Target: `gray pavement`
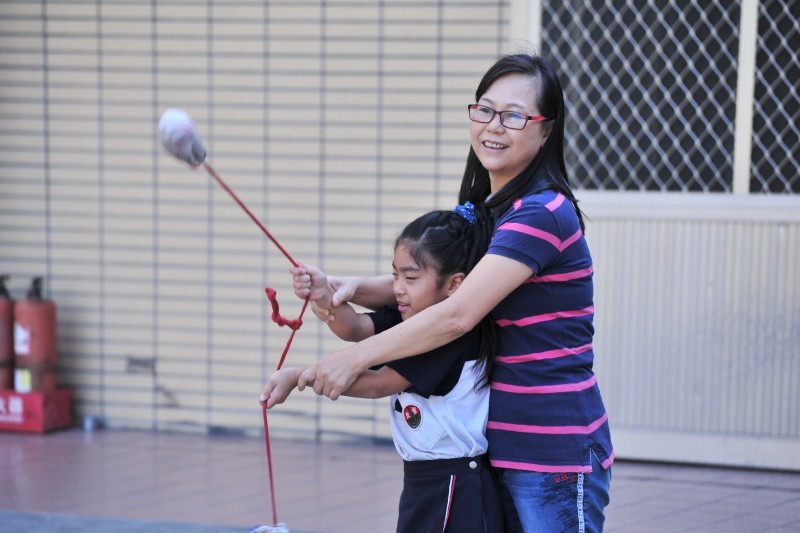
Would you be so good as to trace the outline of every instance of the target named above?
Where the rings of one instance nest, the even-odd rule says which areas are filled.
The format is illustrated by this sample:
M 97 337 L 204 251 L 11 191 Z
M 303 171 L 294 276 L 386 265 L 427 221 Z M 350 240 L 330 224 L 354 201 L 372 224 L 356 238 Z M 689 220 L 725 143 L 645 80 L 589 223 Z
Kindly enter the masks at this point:
M 70 430 L 43 435 L 0 433 L 0 531 L 42 533 L 75 531 L 133 533 L 155 531 L 194 533 L 246 531 L 255 525 L 273 523 L 263 438 L 201 434 L 103 430 L 90 433 Z M 637 462 L 618 460 L 613 467 L 611 496 L 605 531 L 615 533 L 729 532 L 735 533 L 800 531 L 800 473 Z M 272 446 L 277 514 L 293 533 L 369 533 L 393 531 L 402 481 L 402 464 L 391 444 L 357 441 L 321 442 L 286 440 L 273 437 Z

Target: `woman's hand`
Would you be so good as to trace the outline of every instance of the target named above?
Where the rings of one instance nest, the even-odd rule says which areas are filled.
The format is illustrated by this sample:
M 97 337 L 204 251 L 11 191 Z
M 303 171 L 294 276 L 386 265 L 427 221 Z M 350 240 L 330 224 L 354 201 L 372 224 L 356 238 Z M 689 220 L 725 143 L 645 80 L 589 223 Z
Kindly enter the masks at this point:
M 359 278 L 355 277 L 338 277 L 330 276 L 328 279 L 330 286 L 334 293 L 331 297 L 331 306 L 336 307 L 352 301 L 359 287 Z
M 335 315 L 328 309 L 319 305 L 316 301 L 312 301 L 311 306 L 310 306 L 313 313 L 319 320 L 326 324 L 331 324 L 335 319 Z
M 350 352 L 354 347 L 350 347 L 333 354 L 318 362 L 314 365 L 302 371 L 297 382 L 298 389 L 302 391 L 307 385 L 311 385 L 316 394 L 325 396 L 335 401 L 354 383 L 363 370 L 358 364 L 356 359 Z
M 298 384 L 298 379 L 303 369 L 298 367 L 290 367 L 276 371 L 269 379 L 263 389 L 259 399 L 260 403 L 265 404 L 268 409 L 285 401 L 291 392 Z

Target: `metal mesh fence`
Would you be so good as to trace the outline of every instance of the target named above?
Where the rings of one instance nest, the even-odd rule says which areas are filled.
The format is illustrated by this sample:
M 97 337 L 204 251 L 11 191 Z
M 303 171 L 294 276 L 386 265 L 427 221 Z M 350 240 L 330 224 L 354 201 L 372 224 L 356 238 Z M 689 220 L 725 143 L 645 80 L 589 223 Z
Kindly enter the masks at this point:
M 762 193 L 800 193 L 800 2 L 793 0 L 762 1 L 759 6 L 756 77 L 750 191 Z
M 553 60 L 561 73 L 567 105 L 567 163 L 572 180 L 581 188 L 609 190 L 732 192 L 740 12 L 739 2 L 694 0 L 647 1 L 591 0 L 543 3 L 542 52 Z M 787 0 L 763 3 L 760 7 L 757 80 L 751 192 L 799 192 L 797 155 L 792 153 L 798 138 L 798 24 L 800 3 Z

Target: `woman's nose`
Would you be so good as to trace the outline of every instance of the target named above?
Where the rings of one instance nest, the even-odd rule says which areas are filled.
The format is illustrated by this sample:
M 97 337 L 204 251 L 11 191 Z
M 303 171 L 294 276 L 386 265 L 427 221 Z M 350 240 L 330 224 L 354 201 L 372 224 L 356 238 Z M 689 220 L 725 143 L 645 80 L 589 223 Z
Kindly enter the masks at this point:
M 500 120 L 500 114 L 496 112 L 490 121 L 486 126 L 488 130 L 489 129 L 495 131 L 500 131 L 505 129 Z

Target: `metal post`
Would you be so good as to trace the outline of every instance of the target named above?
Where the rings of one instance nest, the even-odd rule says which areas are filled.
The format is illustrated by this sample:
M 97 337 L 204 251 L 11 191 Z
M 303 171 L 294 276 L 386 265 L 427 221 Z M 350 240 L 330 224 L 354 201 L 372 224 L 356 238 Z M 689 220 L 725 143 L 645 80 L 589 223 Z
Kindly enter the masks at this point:
M 754 96 L 756 64 L 756 48 L 758 29 L 758 0 L 743 0 L 741 4 L 739 40 L 738 73 L 736 96 L 735 136 L 734 157 L 733 194 L 749 194 L 750 190 L 751 162 Z

